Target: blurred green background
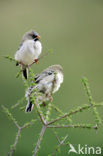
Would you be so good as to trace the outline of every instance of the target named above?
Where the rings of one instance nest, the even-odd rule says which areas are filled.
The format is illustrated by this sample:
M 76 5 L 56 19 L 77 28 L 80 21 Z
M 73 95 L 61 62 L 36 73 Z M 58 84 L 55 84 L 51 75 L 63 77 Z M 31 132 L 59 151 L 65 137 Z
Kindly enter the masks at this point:
M 39 62 L 39 65 L 33 65 L 33 70 L 37 73 L 41 72 L 45 68 L 53 64 L 60 64 L 63 66 L 64 76 L 64 82 L 61 87 L 59 91 L 54 95 L 54 104 L 61 108 L 65 112 L 69 111 L 71 108 L 75 108 L 80 105 L 88 103 L 88 99 L 84 91 L 83 87 L 81 83 L 81 77 L 86 76 L 89 80 L 93 96 L 95 101 L 98 102 L 103 101 L 103 1 L 101 0 L 58 0 L 12 0 L 0 0 L 0 105 L 4 105 L 10 108 L 14 104 L 23 96 L 25 91 L 23 83 L 21 78 L 17 79 L 15 76 L 19 69 L 15 65 L 2 57 L 2 56 L 7 55 L 13 56 L 18 48 L 22 36 L 27 30 L 33 29 L 37 31 L 41 36 L 41 40 L 43 47 L 43 51 L 45 54 L 50 48 L 53 52 Z M 58 129 L 58 136 L 65 136 L 65 134 L 69 134 L 69 141 L 74 145 L 79 145 L 77 144 L 92 146 L 98 146 L 102 147 L 103 143 L 103 130 L 102 128 L 96 132 L 95 130 L 75 129 Z M 8 120 L 7 116 L 0 110 L 0 156 L 6 156 L 11 144 L 13 144 L 16 133 L 16 129 L 12 122 Z M 41 127 L 40 123 L 36 123 L 33 127 L 24 130 L 18 144 L 16 149 L 15 156 L 28 156 L 32 155 L 32 151 L 34 148 L 33 144 L 37 141 L 38 135 Z M 57 142 L 55 138 L 50 129 L 49 128 L 45 134 L 39 154 L 39 156 L 46 156 L 53 151 Z M 94 123 L 93 112 L 91 111 L 79 114 L 73 117 L 75 123 Z M 35 118 L 34 112 L 28 115 L 21 111 L 17 108 L 16 110 L 10 110 L 21 125 L 27 121 L 30 121 L 30 119 Z M 68 155 L 69 147 L 63 147 L 60 156 L 64 156 Z M 99 108 L 100 115 L 103 119 L 103 108 Z

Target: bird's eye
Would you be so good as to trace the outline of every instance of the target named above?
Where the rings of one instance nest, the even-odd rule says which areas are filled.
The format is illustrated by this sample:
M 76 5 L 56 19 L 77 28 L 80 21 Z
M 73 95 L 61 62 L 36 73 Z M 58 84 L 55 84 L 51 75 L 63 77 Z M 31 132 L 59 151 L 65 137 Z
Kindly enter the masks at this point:
M 52 71 L 51 73 L 49 70 L 48 75 L 52 75 Z

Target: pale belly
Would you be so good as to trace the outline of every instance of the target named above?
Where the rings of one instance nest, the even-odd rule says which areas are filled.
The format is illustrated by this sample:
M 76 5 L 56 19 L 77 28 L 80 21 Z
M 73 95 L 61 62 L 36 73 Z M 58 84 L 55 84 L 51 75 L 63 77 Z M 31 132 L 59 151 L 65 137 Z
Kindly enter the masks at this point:
M 22 49 L 16 52 L 15 59 L 19 62 L 24 63 L 22 64 L 28 65 L 32 63 L 35 59 L 37 59 L 38 56 L 35 55 L 34 50 L 28 48 L 24 48 L 24 50 L 22 47 Z
M 28 65 L 34 62 L 35 59 L 39 59 L 38 58 L 41 52 L 41 46 L 40 46 L 41 44 L 39 42 L 35 43 L 36 45 L 35 47 L 34 45 L 34 41 L 30 40 L 26 41 L 25 41 L 23 45 L 21 47 L 16 53 L 15 56 L 15 60 L 17 60 L 17 61 L 22 63 L 26 65 Z M 38 46 L 39 43 L 40 45 Z
M 26 51 L 21 54 L 21 59 L 22 63 L 26 64 L 24 65 L 29 65 L 30 64 L 36 59 L 34 54 L 30 51 L 28 51 L 30 50 Z

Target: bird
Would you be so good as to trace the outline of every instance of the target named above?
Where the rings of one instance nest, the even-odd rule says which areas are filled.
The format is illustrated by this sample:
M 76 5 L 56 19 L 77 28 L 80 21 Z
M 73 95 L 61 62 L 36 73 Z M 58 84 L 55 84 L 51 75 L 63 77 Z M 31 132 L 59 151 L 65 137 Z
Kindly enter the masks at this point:
M 23 75 L 25 78 L 26 80 L 28 76 L 27 75 L 27 67 L 33 63 L 34 61 L 37 65 L 38 63 L 38 58 L 42 51 L 42 45 L 39 39 L 40 39 L 40 35 L 35 31 L 34 30 L 30 30 L 30 31 L 25 33 L 22 38 L 20 45 L 17 51 L 16 52 L 15 56 L 14 56 L 17 63 L 16 64 L 16 65 L 20 65 L 23 73 Z
M 50 66 L 46 69 L 41 72 L 41 73 L 37 75 L 33 78 L 35 83 L 35 85 L 34 86 L 30 86 L 26 91 L 25 95 L 26 99 L 28 102 L 26 107 L 25 112 L 31 112 L 33 108 L 34 104 L 33 99 L 32 101 L 31 96 L 36 97 L 36 102 L 40 103 L 38 104 L 40 105 L 44 105 L 45 107 L 45 102 L 47 101 L 51 101 L 53 100 L 52 95 L 54 93 L 58 91 L 61 85 L 62 82 L 63 84 L 63 69 L 61 65 L 54 65 Z

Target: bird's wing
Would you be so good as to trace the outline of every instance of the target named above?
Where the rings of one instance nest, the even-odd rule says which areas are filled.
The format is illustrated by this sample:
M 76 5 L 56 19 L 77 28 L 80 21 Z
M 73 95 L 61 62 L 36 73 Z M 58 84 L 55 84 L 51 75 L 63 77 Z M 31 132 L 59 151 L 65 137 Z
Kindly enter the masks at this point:
M 49 71 L 45 71 L 35 77 L 35 83 L 39 83 L 41 80 L 46 79 L 50 77 L 52 76 L 50 75 L 54 76 L 54 71 L 52 70 L 47 70 Z
M 27 40 L 25 41 L 20 43 L 18 50 L 20 52 L 24 51 L 28 49 L 30 50 L 28 51 L 34 51 L 34 46 L 33 48 L 34 42 L 33 40 Z
M 18 50 L 20 50 L 21 46 L 22 48 L 23 43 L 20 43 Z

